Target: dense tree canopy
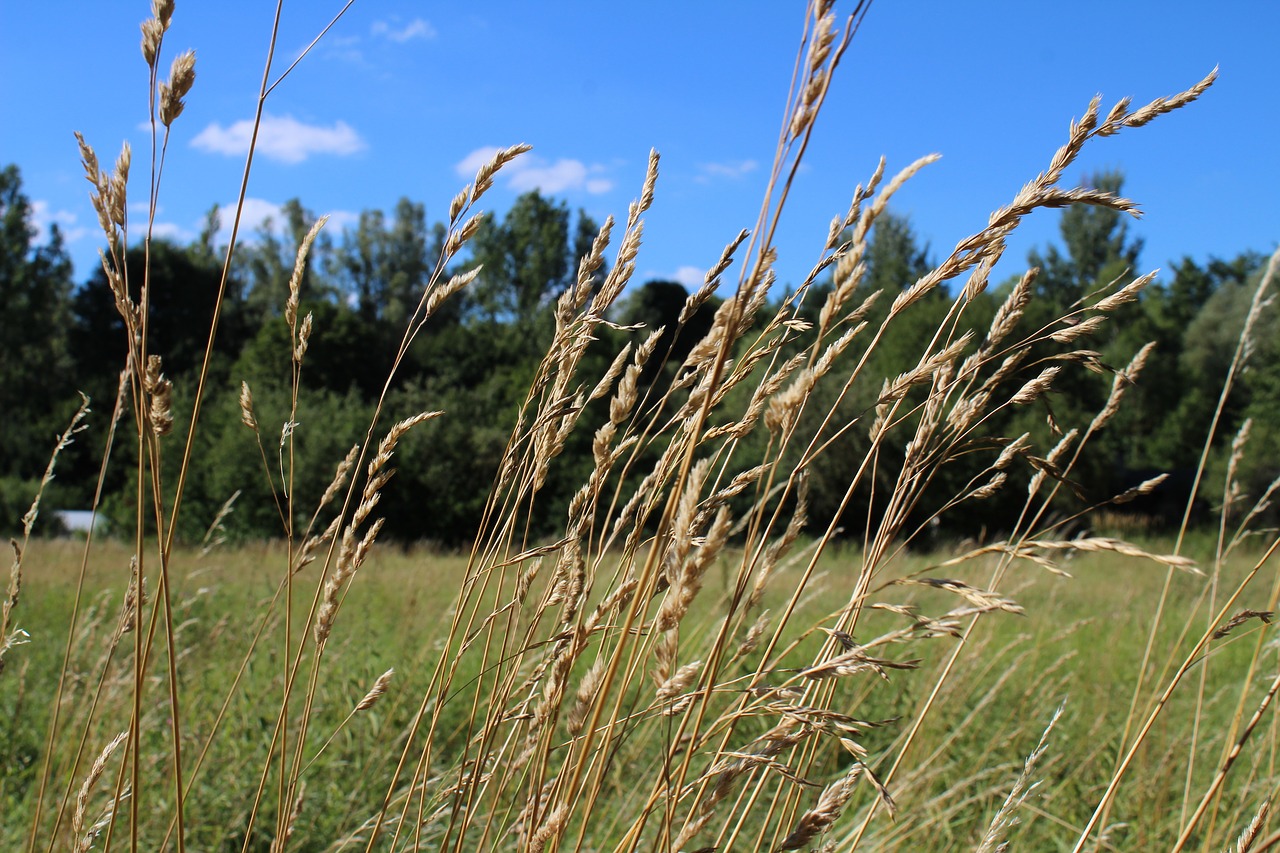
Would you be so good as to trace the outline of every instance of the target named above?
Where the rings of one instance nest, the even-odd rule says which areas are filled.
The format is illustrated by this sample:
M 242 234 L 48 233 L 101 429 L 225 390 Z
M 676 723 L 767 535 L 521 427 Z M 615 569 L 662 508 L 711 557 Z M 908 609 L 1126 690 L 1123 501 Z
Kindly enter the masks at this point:
M 578 265 L 599 229 L 587 214 L 534 192 L 521 196 L 501 219 L 488 219 L 448 270 L 440 266 L 446 232 L 419 203 L 402 198 L 389 215 L 370 209 L 343 233 L 323 233 L 313 248 L 300 287 L 300 314 L 311 314 L 314 331 L 299 379 L 295 435 L 297 505 L 306 507 L 325 489 L 335 465 L 366 427 L 407 326 L 430 284 L 480 266 L 474 285 L 431 316 L 385 391 L 385 419 L 441 408 L 450 414 L 406 440 L 387 506 L 388 534 L 455 543 L 474 532 L 520 406 L 537 371 L 556 298 L 578 282 Z M 1115 493 L 1157 470 L 1175 473 L 1167 501 L 1138 507 L 1159 521 L 1177 521 L 1219 391 L 1265 258 L 1247 250 L 1235 258 L 1198 263 L 1185 257 L 1107 325 L 1069 344 L 1038 344 L 1037 359 L 1088 349 L 1104 375 L 1076 371 L 1039 406 L 1001 410 L 982 429 L 1007 436 L 1029 431 L 1041 451 L 1054 442 L 1056 421 L 1089 416 L 1106 398 L 1112 377 L 1146 341 L 1154 341 L 1157 365 L 1145 371 L 1117 417 L 1080 462 L 1093 499 Z M 18 169 L 0 171 L 0 435 L 0 504 L 6 528 L 14 526 L 80 389 L 95 399 L 93 426 L 67 455 L 53 498 L 62 507 L 88 505 L 126 348 L 125 331 L 101 269 L 75 287 L 59 231 L 36 235 Z M 236 251 L 225 288 L 198 451 L 202 462 L 188 485 L 184 535 L 196 537 L 232 492 L 244 493 L 228 528 L 242 536 L 274 536 L 283 531 L 271 492 L 281 487 L 275 460 L 281 426 L 291 418 L 293 346 L 284 310 L 298 246 L 317 217 L 296 198 Z M 216 209 L 198 238 L 187 246 L 160 240 L 128 250 L 127 279 L 136 293 L 149 260 L 151 352 L 161 355 L 172 380 L 179 424 L 188 416 L 222 274 Z M 1141 274 L 1141 249 L 1120 212 L 1079 204 L 1062 212 L 1060 242 L 1031 253 L 1027 265 L 1041 268 L 1023 327 L 1053 329 L 1064 314 L 1080 322 L 1094 303 Z M 674 373 L 711 327 L 716 300 L 680 321 L 689 290 L 675 281 L 653 280 L 631 285 L 603 339 L 588 349 L 589 368 L 600 374 L 638 324 L 665 329 L 639 380 L 643 389 Z M 1250 364 L 1214 438 L 1219 459 L 1247 418 L 1256 443 L 1280 441 L 1280 325 L 1271 309 L 1260 318 Z M 929 271 L 930 259 L 907 219 L 886 212 L 870 234 L 865 271 L 851 305 L 877 290 L 887 291 L 866 316 L 873 329 L 887 318 L 892 298 Z M 896 474 L 894 450 L 882 450 L 864 492 L 845 502 L 845 485 L 866 454 L 866 426 L 842 431 L 811 475 L 811 515 L 862 517 Z M 951 295 L 938 291 L 893 321 L 864 374 L 881 379 L 909 370 L 948 313 Z M 816 392 L 800 428 L 814 430 L 830 406 L 852 424 L 874 410 L 880 385 L 834 382 Z M 563 462 L 544 487 L 551 506 L 531 523 L 554 526 L 591 456 L 589 428 L 560 454 Z M 980 340 L 1013 281 L 982 293 L 963 315 Z M 1258 494 L 1277 474 L 1275 455 L 1262 453 L 1240 467 L 1241 487 Z M 128 473 L 116 473 L 105 482 L 107 511 L 128 517 Z M 1012 509 L 997 498 L 965 516 L 968 523 L 999 527 Z M 962 459 L 932 483 L 943 501 L 972 475 Z M 240 381 L 251 386 L 261 432 L 257 438 L 240 420 Z M 1121 174 L 1096 174 L 1090 184 L 1118 194 Z M 863 353 L 855 344 L 832 370 L 849 371 Z M 821 305 L 830 282 L 816 282 L 804 308 Z M 608 412 L 595 402 L 584 417 L 601 424 Z

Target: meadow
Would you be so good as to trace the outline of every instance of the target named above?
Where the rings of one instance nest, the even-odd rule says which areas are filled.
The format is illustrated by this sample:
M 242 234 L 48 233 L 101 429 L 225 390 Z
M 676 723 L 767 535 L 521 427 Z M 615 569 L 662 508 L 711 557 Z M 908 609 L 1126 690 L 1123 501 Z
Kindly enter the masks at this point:
M 911 748 L 907 769 L 893 789 L 896 817 L 874 823 L 862 843 L 870 849 L 973 849 L 980 844 L 1017 782 L 1028 788 L 1005 837 L 1014 849 L 1059 849 L 1075 839 L 1110 778 L 1166 572 L 1160 565 L 1115 555 L 1080 554 L 1061 565 L 1070 578 L 1027 564 L 1008 579 L 1008 595 L 1024 612 L 995 612 L 981 621 Z M 372 553 L 348 599 L 312 712 L 316 736 L 304 762 L 307 797 L 321 806 L 295 826 L 290 845 L 297 850 L 359 849 L 360 829 L 383 797 L 380 774 L 395 763 L 447 637 L 453 585 L 466 569 L 465 557 L 389 546 Z M 187 840 L 192 849 L 240 849 L 260 770 L 271 749 L 271 708 L 284 689 L 278 658 L 284 647 L 282 608 L 267 609 L 279 586 L 280 544 L 181 550 L 172 559 L 175 632 L 183 674 L 184 753 L 204 759 L 189 766 L 186 806 L 197 818 Z M 1132 782 L 1117 799 L 1098 849 L 1159 849 L 1173 844 L 1188 797 L 1209 785 L 1226 746 L 1270 686 L 1260 672 L 1277 653 L 1263 622 L 1255 620 L 1214 643 L 1201 655 L 1134 763 Z M 70 618 L 84 543 L 56 539 L 32 546 L 23 598 L 32 639 L 7 696 L 0 737 L 9 757 L 0 792 L 8 815 L 31 815 L 33 787 L 60 664 L 58 642 Z M 61 708 L 66 732 L 88 732 L 87 747 L 70 736 L 56 746 L 51 780 L 81 779 L 94 758 L 92 747 L 113 737 L 107 721 L 128 717 L 131 696 L 129 650 L 100 676 L 117 627 L 121 604 L 113 575 L 129 561 L 130 548 L 111 542 L 98 547 L 85 583 L 85 601 Z M 938 678 L 959 639 L 946 631 L 902 644 L 893 657 L 918 661 L 918 667 L 850 685 L 828 707 L 878 724 L 860 740 L 873 767 L 897 752 L 912 714 Z M 1273 796 L 1276 733 L 1270 717 L 1233 781 L 1216 811 L 1224 835 L 1248 823 L 1256 803 Z M 1151 671 L 1166 671 L 1204 625 L 1210 578 L 1180 572 L 1174 577 Z M 794 618 L 819 627 L 831 618 L 824 609 L 857 572 L 863 556 L 855 549 L 826 553 Z M 480 675 L 474 668 L 458 673 L 459 688 L 442 715 L 440 761 L 445 767 L 461 746 L 472 710 L 465 684 Z M 731 552 L 710 570 L 699 606 L 687 617 L 695 634 L 714 630 L 714 616 L 731 597 Z M 948 590 L 898 585 L 875 596 L 939 619 L 964 602 Z M 936 577 L 955 551 L 902 555 L 889 566 L 885 578 Z M 169 747 L 158 737 L 147 746 L 144 784 L 163 786 Z M 901 628 L 902 616 L 883 611 L 868 618 L 860 633 L 867 641 Z M 140 834 L 152 844 L 172 828 L 172 809 L 149 811 Z M 625 760 L 640 769 L 662 761 L 660 742 L 629 744 Z M 1252 548 L 1223 566 L 1222 583 L 1236 583 L 1261 554 Z M 848 804 L 847 828 L 856 826 L 877 797 L 870 786 Z M 30 826 L 8 819 L 0 839 L 4 849 L 22 849 Z M 1256 580 L 1244 590 L 1245 602 L 1274 603 L 1274 580 Z M 615 844 L 624 832 L 605 820 L 588 837 L 597 849 Z M 92 821 L 105 806 L 108 780 L 82 800 Z M 825 635 L 816 627 L 794 639 L 805 655 L 816 654 Z M 818 778 L 840 773 L 840 760 L 822 756 L 808 772 Z M 384 673 L 395 669 L 382 694 L 364 710 L 354 711 Z M 752 669 L 744 663 L 726 673 L 724 692 L 744 684 Z M 801 568 L 793 563 L 777 573 L 781 590 L 796 582 Z M 983 563 L 958 572 L 974 586 L 994 563 Z M 1212 542 L 1200 539 L 1187 550 L 1211 565 Z M 761 849 L 782 840 L 757 835 L 746 846 Z M 624 809 L 641 791 L 616 791 Z M 160 700 L 149 714 L 157 723 L 168 707 Z M 75 809 L 79 791 L 57 791 Z M 1187 743 L 1196 743 L 1196 765 L 1188 767 Z M 763 606 L 776 609 L 786 602 L 770 594 Z M 1028 773 L 1023 764 L 1039 746 L 1041 751 Z M 271 845 L 266 831 L 248 849 Z M 748 820 L 742 831 L 764 832 Z
M 1193 105 L 1217 77 L 1145 103 L 1090 101 L 1040 172 L 943 257 L 887 288 L 870 279 L 895 193 L 934 157 L 889 173 L 883 159 L 814 243 L 819 259 L 800 283 L 779 284 L 772 236 L 835 73 L 865 6 L 842 23 L 827 1 L 810 5 L 768 191 L 753 230 L 743 230 L 669 317 L 673 330 L 620 316 L 660 177 L 657 151 L 627 213 L 601 223 L 554 294 L 516 299 L 508 332 L 541 349 L 520 373 L 516 400 L 495 420 L 460 418 L 462 431 L 485 434 L 484 479 L 424 481 L 475 512 L 459 547 L 408 546 L 403 526 L 425 507 L 398 490 L 460 414 L 434 405 L 431 383 L 397 384 L 447 308 L 489 285 L 472 242 L 492 241 L 480 200 L 527 144 L 498 149 L 448 204 L 448 221 L 374 399 L 342 409 L 361 424 L 349 452 L 312 403 L 307 378 L 339 306 L 307 290 L 309 259 L 326 219 L 303 229 L 260 338 L 273 337 L 257 368 L 280 367 L 274 386 L 230 376 L 216 344 L 237 248 L 226 246 L 202 352 L 187 373 L 167 375 L 161 320 L 152 316 L 151 235 L 130 265 L 130 148 L 105 167 L 89 140 L 78 140 L 105 242 L 103 277 L 126 354 L 104 429 L 86 433 L 87 399 L 65 427 L 16 536 L 0 622 L 0 847 L 17 850 L 384 850 L 659 851 L 915 849 L 1265 850 L 1280 840 L 1268 810 L 1276 791 L 1276 531 L 1266 525 L 1280 479 L 1249 485 L 1273 460 L 1236 397 L 1270 345 L 1264 335 L 1280 252 L 1240 282 L 1232 334 L 1191 452 L 1197 461 L 1170 527 L 1147 514 L 1167 475 L 1095 486 L 1120 449 L 1148 437 L 1122 414 L 1162 359 L 1156 344 L 1130 341 L 1155 275 L 1105 265 L 1064 299 L 1033 266 L 1000 285 L 990 280 L 1012 230 L 1037 209 L 1099 210 L 1106 227 L 1137 209 L 1113 184 L 1063 186 L 1083 148 Z M 35 531 L 61 456 L 88 446 L 100 458 L 93 505 L 115 507 L 114 537 L 43 539 Z M 155 213 L 169 134 L 195 84 L 194 54 L 179 53 L 166 78 L 158 60 L 174 7 L 158 0 L 142 28 L 157 144 L 148 197 Z M 231 457 L 261 480 L 257 494 L 217 509 L 188 499 L 190 485 Z M 271 541 L 229 535 L 239 514 L 279 524 Z M 473 310 L 453 316 L 453 328 L 491 333 Z M 209 422 L 236 429 L 235 446 L 205 439 Z

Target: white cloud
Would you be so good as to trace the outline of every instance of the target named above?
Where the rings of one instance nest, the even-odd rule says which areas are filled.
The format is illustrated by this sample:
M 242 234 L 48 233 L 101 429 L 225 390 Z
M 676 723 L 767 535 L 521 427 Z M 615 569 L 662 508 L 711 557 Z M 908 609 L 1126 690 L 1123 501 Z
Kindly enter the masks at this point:
M 181 244 L 189 243 L 197 237 L 197 233 L 176 223 L 156 221 L 153 226 L 152 232 L 154 237 L 169 240 Z
M 78 241 L 87 235 L 89 229 L 77 225 L 78 218 L 76 214 L 65 210 L 52 210 L 48 201 L 37 199 L 30 202 L 31 225 L 37 230 L 36 241 L 43 242 L 48 234 L 50 226 L 55 224 L 59 227 L 64 243 L 68 244 Z
M 500 149 L 496 146 L 485 146 L 474 150 L 461 161 L 455 165 L 455 171 L 459 176 L 469 179 L 473 177 L 482 165 L 490 161 Z M 503 167 L 504 171 L 514 169 L 521 159 L 530 155 L 525 154 Z
M 545 194 L 554 194 L 570 191 L 580 190 L 595 196 L 611 191 L 615 183 L 605 176 L 606 167 L 600 164 L 588 164 L 576 159 L 562 158 L 552 162 L 530 154 L 525 154 L 504 165 L 498 176 L 505 179 L 509 188 L 518 192 L 525 192 L 536 189 Z M 494 146 L 486 146 L 474 150 L 454 167 L 459 176 L 470 179 L 482 165 L 489 161 L 499 149 Z
M 297 164 L 318 153 L 346 156 L 363 150 L 367 145 L 356 131 L 344 121 L 337 121 L 333 126 L 311 125 L 299 121 L 290 116 L 278 117 L 264 112 L 257 140 L 257 152 L 267 157 L 288 164 Z M 229 155 L 243 155 L 247 153 L 252 135 L 252 120 L 241 120 L 225 128 L 216 122 L 209 125 L 192 140 L 192 146 L 207 152 Z
M 511 188 L 523 192 L 536 189 L 548 194 L 553 194 L 585 186 L 587 169 L 581 161 L 563 158 L 550 165 L 518 165 L 509 176 Z
M 677 282 L 692 290 L 699 288 L 704 284 L 706 270 L 700 267 L 685 265 L 678 268 L 669 278 Z
M 394 23 L 382 20 L 375 21 L 371 28 L 371 33 L 375 36 L 384 38 L 397 43 L 403 43 L 416 39 L 432 39 L 436 37 L 437 31 L 429 22 L 421 18 L 416 18 L 402 27 Z
M 358 36 L 340 36 L 338 37 L 326 37 L 321 43 L 324 52 L 323 56 L 328 59 L 333 59 L 358 65 L 364 63 L 364 55 L 360 44 L 362 39 Z
M 337 240 L 345 229 L 354 228 L 359 225 L 360 214 L 353 211 L 340 210 L 328 212 L 329 218 L 322 232 Z
M 721 178 L 733 180 L 737 180 L 754 171 L 759 165 L 755 160 L 747 160 L 700 164 L 696 180 L 705 184 L 713 179 Z
M 238 243 L 255 242 L 259 231 L 270 219 L 272 233 L 278 236 L 284 236 L 286 224 L 281 205 L 263 199 L 248 197 L 244 203 L 237 239 Z M 321 233 L 337 239 L 344 228 L 356 226 L 360 215 L 352 210 L 321 211 L 330 217 Z M 230 226 L 235 207 L 234 202 L 218 206 L 219 229 L 216 238 L 219 245 L 224 245 L 230 238 Z
M 284 225 L 280 205 L 258 198 L 246 197 L 242 209 L 238 234 L 238 241 L 253 236 L 270 219 L 274 233 L 282 233 Z M 235 209 L 235 203 L 219 205 L 218 211 L 219 227 L 217 235 L 218 243 L 223 244 L 230 239 L 232 220 Z

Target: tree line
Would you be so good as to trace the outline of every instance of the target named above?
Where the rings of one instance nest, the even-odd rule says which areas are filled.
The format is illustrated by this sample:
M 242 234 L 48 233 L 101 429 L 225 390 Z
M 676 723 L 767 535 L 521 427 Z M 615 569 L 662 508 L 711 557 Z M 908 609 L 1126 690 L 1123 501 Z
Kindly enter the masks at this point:
M 297 198 L 235 250 L 221 307 L 215 305 L 224 263 L 216 208 L 187 246 L 158 238 L 149 244 L 150 344 L 172 382 L 177 431 L 191 406 L 213 309 L 222 311 L 180 533 L 197 541 L 233 494 L 240 493 L 224 526 L 235 537 L 271 537 L 283 529 L 272 491 L 283 487 L 277 441 L 286 421 L 294 424 L 295 506 L 313 505 L 351 445 L 360 440 L 392 366 L 404 328 L 432 276 L 482 266 L 475 282 L 433 315 L 386 389 L 389 418 L 440 409 L 448 414 L 407 437 L 397 452 L 400 468 L 384 502 L 388 536 L 456 545 L 474 534 L 508 437 L 553 330 L 553 301 L 572 281 L 599 228 L 588 214 L 534 191 L 521 196 L 501 219 L 485 219 L 460 270 L 436 270 L 446 232 L 418 203 L 402 198 L 390 215 L 371 209 L 338 236 L 321 233 L 303 274 L 299 309 L 315 319 L 292 419 L 291 344 L 283 315 L 297 249 L 316 218 Z M 1162 471 L 1171 475 L 1158 492 L 1122 510 L 1152 528 L 1179 525 L 1218 397 L 1266 257 L 1248 249 L 1231 259 L 1181 260 L 1106 324 L 1061 344 L 1045 341 L 1043 357 L 1070 352 L 1091 371 L 1063 375 L 1043 404 L 1000 411 L 973 437 L 1029 435 L 1044 453 L 1064 424 L 1085 423 L 1105 403 L 1114 375 L 1146 342 L 1155 342 L 1145 370 L 1064 491 L 1064 517 L 1078 504 L 1097 504 Z M 45 495 L 46 508 L 88 508 L 93 500 L 126 351 L 124 327 L 102 270 L 77 283 L 58 226 L 39 236 L 15 165 L 0 171 L 0 489 L 0 527 L 17 528 L 59 433 L 84 392 L 94 403 L 90 426 L 59 459 L 58 476 Z M 1141 274 L 1141 246 L 1116 210 L 1076 204 L 1061 213 L 1060 243 L 1031 253 L 1026 265 L 1040 269 L 1022 325 L 1043 329 Z M 1258 497 L 1280 472 L 1274 449 L 1280 439 L 1280 324 L 1273 309 L 1261 317 L 1245 374 L 1216 426 L 1209 472 L 1196 498 L 1203 509 L 1221 501 L 1233 439 L 1248 420 L 1251 448 L 1232 467 L 1240 493 Z M 599 376 L 639 324 L 666 329 L 642 384 L 663 387 L 712 322 L 714 298 L 680 324 L 687 291 L 677 282 L 654 280 L 633 287 L 612 319 L 615 327 L 588 351 Z M 836 411 L 855 425 L 827 448 L 827 461 L 810 472 L 810 516 L 825 519 L 843 512 L 852 528 L 874 511 L 874 486 L 841 508 L 845 486 L 871 443 L 859 421 L 873 410 L 881 387 L 850 387 Z M 889 293 L 871 306 L 866 318 L 873 328 L 886 316 L 892 297 L 930 268 L 930 254 L 906 219 L 889 214 L 873 230 L 861 291 Z M 897 320 L 864 375 L 891 378 L 912 367 L 945 316 L 949 295 L 936 292 Z M 570 435 L 531 524 L 553 529 L 591 464 L 591 428 Z M 103 483 L 103 512 L 130 530 L 136 447 L 116 440 Z M 1010 524 L 1022 501 L 1008 490 L 963 515 L 967 529 L 940 533 L 972 536 Z M 1018 280 L 1018 275 L 982 293 L 965 317 L 980 337 Z M 961 489 L 970 472 L 961 458 L 931 485 L 939 505 Z M 241 382 L 251 388 L 262 442 L 241 422 Z M 139 244 L 126 252 L 130 287 L 141 287 L 146 254 Z M 1090 179 L 1098 189 L 1119 192 L 1123 176 L 1106 172 Z M 820 305 L 829 281 L 817 280 L 802 305 Z M 893 458 L 876 459 L 878 476 L 893 477 Z M 856 344 L 841 359 L 858 359 Z

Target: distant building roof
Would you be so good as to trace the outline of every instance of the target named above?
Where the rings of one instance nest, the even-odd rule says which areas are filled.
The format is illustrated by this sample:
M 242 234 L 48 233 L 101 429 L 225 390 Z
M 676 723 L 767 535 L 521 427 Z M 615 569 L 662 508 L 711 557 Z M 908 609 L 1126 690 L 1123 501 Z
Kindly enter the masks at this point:
M 79 533 L 87 533 L 92 530 L 98 533 L 105 532 L 108 526 L 107 518 L 99 514 L 95 516 L 95 512 L 88 510 L 58 510 L 53 513 L 68 532 Z

